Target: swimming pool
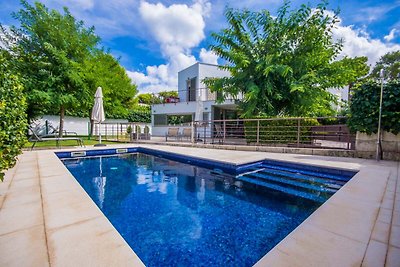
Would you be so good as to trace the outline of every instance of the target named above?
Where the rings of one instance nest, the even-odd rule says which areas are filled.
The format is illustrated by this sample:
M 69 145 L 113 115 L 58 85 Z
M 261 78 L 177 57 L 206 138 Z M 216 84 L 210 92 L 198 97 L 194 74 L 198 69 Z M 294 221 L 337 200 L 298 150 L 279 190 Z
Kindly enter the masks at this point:
M 67 151 L 58 154 L 66 166 L 127 242 L 147 266 L 201 266 L 208 265 L 219 266 L 227 264 L 237 266 L 249 266 L 255 263 L 304 220 L 350 178 L 354 173 L 343 171 L 323 169 L 308 166 L 267 161 L 237 166 L 216 162 L 207 161 L 170 154 L 151 151 L 135 151 L 144 153 L 121 154 L 112 156 L 116 151 L 104 150 L 96 153 L 106 156 L 87 157 L 68 159 Z M 94 155 L 89 150 L 82 156 Z M 150 154 L 156 154 L 163 157 L 157 157 Z

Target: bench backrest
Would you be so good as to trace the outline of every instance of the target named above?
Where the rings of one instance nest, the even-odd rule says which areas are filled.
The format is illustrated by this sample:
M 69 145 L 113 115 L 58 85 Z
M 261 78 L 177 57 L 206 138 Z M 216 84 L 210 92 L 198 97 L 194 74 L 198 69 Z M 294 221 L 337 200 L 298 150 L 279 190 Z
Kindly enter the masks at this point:
M 191 137 L 192 133 L 192 129 L 190 128 L 184 128 L 183 131 L 182 135 L 185 137 Z
M 178 136 L 179 132 L 179 128 L 168 128 L 168 136 Z

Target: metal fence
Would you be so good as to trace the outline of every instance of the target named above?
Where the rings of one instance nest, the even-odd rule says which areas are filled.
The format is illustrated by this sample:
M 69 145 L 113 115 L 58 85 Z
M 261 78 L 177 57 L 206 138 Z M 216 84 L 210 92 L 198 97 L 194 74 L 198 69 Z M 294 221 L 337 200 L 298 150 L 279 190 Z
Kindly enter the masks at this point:
M 194 122 L 192 128 L 194 132 L 192 142 L 197 142 L 219 144 L 223 145 L 226 144 L 268 146 L 302 147 L 319 148 L 355 149 L 355 135 L 350 132 L 347 126 L 345 117 L 320 117 L 318 118 L 285 118 L 263 119 L 246 119 L 226 120 L 198 121 Z
M 100 132 L 102 136 L 102 140 L 110 141 L 123 142 L 131 142 L 136 140 L 145 139 L 149 139 L 151 134 L 149 125 L 142 123 L 118 123 L 106 122 L 108 123 L 94 124 L 93 133 L 93 138 L 98 138 Z

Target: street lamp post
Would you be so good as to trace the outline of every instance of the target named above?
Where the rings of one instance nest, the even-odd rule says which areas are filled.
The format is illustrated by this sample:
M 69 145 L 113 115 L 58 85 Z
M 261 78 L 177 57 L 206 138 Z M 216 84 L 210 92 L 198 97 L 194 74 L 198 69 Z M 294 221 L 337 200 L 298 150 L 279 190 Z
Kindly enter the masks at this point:
M 380 71 L 381 87 L 380 94 L 380 98 L 379 110 L 378 127 L 377 137 L 376 156 L 376 160 L 379 161 L 380 159 L 381 141 L 381 126 L 382 108 L 383 90 L 384 71 L 382 68 Z

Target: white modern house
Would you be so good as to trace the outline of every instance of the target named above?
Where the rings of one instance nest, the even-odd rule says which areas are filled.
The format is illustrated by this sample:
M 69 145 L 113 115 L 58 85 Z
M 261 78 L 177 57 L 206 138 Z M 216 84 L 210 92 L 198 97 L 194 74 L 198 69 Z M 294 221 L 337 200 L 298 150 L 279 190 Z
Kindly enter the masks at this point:
M 202 63 L 196 63 L 185 69 L 178 72 L 178 96 L 180 97 L 171 103 L 156 104 L 151 106 L 152 120 L 152 136 L 164 136 L 169 128 L 173 126 L 174 121 L 177 117 L 181 118 L 181 123 L 175 126 L 181 128 L 190 127 L 192 121 L 202 121 L 226 119 L 236 116 L 236 110 L 237 106 L 234 100 L 226 100 L 222 103 L 216 104 L 216 93 L 212 93 L 203 82 L 204 79 L 210 77 L 230 77 L 229 71 L 221 70 L 217 65 Z

